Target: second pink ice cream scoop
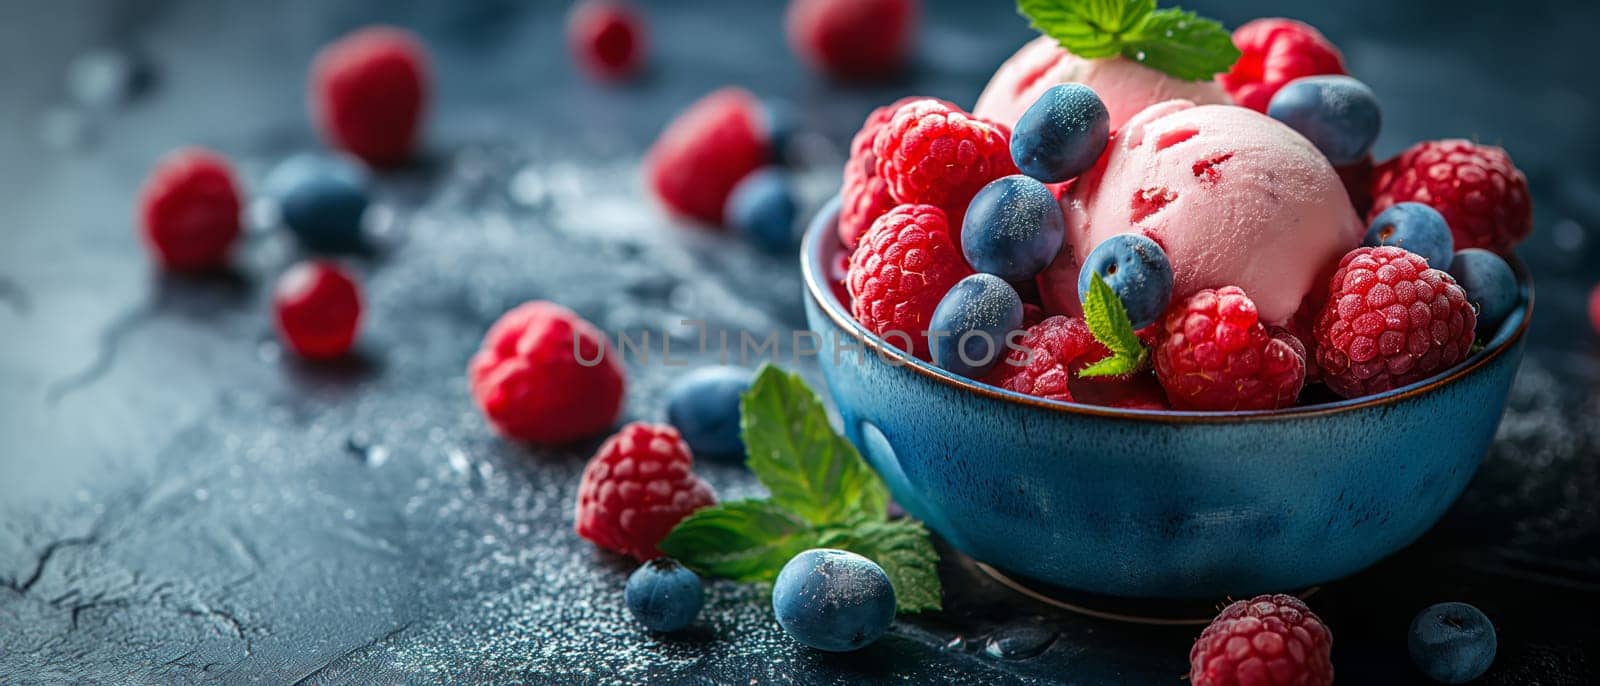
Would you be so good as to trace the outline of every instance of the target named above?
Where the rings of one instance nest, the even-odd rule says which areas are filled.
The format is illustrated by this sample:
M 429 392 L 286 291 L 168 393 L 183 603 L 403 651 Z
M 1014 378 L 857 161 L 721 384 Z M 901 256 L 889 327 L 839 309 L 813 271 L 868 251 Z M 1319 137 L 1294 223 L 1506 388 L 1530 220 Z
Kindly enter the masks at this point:
M 1099 242 L 1116 233 L 1135 232 L 1148 236 L 1164 248 L 1175 271 L 1174 300 L 1203 288 L 1238 285 L 1254 300 L 1264 323 L 1286 324 L 1321 277 L 1346 252 L 1359 244 L 1364 230 L 1334 169 L 1313 145 L 1287 126 L 1250 109 L 1221 105 L 1200 106 L 1177 99 L 1154 105 L 1135 115 L 1122 127 L 1099 166 L 1079 178 L 1062 201 L 1067 221 L 1067 246 L 1038 279 L 1045 307 L 1052 312 L 1080 313 L 1076 284 L 1080 263 Z

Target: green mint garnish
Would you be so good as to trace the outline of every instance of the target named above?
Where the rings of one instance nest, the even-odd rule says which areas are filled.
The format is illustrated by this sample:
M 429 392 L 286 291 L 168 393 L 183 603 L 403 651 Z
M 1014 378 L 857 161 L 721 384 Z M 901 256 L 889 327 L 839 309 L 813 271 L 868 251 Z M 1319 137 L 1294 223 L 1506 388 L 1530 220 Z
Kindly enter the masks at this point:
M 747 582 L 771 582 L 791 557 L 809 548 L 828 547 L 853 551 L 877 562 L 891 580 L 900 613 L 940 609 L 941 587 L 936 568 L 937 554 L 923 525 L 911 519 L 887 520 L 888 490 L 851 443 L 832 428 L 821 400 L 799 376 L 769 365 L 763 368 L 741 400 L 741 427 L 747 450 L 747 465 L 771 494 L 770 498 L 729 501 L 697 511 L 675 526 L 658 548 L 701 574 Z
M 1100 360 L 1079 371 L 1079 377 L 1121 376 L 1133 373 L 1143 367 L 1148 357 L 1148 350 L 1137 335 L 1121 300 L 1097 273 L 1092 273 L 1089 292 L 1083 302 L 1085 322 L 1093 336 L 1113 354 Z
M 889 495 L 884 485 L 847 439 L 834 432 L 824 407 L 817 395 L 798 376 L 770 366 L 763 368 L 741 400 L 741 431 L 746 446 L 747 466 L 770 491 L 772 501 L 815 525 L 838 524 L 860 517 L 884 518 Z
M 1122 56 L 1177 78 L 1189 81 L 1203 81 L 1230 69 L 1240 54 L 1229 33 L 1220 23 L 1177 8 L 1157 10 L 1155 0 L 1018 0 L 1018 11 L 1029 19 L 1034 28 L 1058 41 L 1063 48 L 1080 57 L 1094 59 Z

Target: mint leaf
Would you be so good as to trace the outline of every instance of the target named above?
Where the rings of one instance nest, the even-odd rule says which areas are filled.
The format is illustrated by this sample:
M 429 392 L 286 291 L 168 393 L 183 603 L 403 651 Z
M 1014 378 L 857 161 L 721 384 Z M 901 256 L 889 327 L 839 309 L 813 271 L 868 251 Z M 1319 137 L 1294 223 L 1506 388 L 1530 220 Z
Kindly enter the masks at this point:
M 1227 30 L 1218 22 L 1199 17 L 1194 13 L 1175 8 L 1154 12 L 1123 42 L 1122 54 L 1149 67 L 1186 81 L 1202 81 L 1211 79 L 1215 74 L 1228 71 L 1241 55 Z
M 835 432 L 819 397 L 796 375 L 766 364 L 741 399 L 741 426 L 747 452 L 747 466 L 770 491 L 772 501 L 814 525 L 839 524 L 864 517 L 880 521 L 886 517 L 887 489 L 849 441 Z
M 937 610 L 941 608 L 941 586 L 937 571 L 938 556 L 922 523 L 909 519 L 886 521 L 887 489 L 848 441 L 834 431 L 819 398 L 798 376 L 769 365 L 761 370 L 741 401 L 741 424 L 747 450 L 747 464 L 771 493 L 769 500 L 736 500 L 698 510 L 679 522 L 659 545 L 660 550 L 703 575 L 749 582 L 772 582 L 792 557 L 811 548 L 830 547 L 852 551 L 872 559 L 884 569 L 896 592 L 898 612 Z
M 845 549 L 871 559 L 884 569 L 894 588 L 898 612 L 909 613 L 941 609 L 941 585 L 937 572 L 938 556 L 932 545 L 928 533 L 921 523 L 909 518 L 890 521 L 863 522 L 851 528 L 826 531 L 819 541 L 819 546 Z
M 739 500 L 723 503 L 696 511 L 680 522 L 658 546 L 661 551 L 701 574 L 741 581 L 772 581 L 784 565 L 796 554 L 819 545 L 820 533 L 799 517 L 772 502 L 763 500 Z
M 1098 273 L 1092 273 L 1089 293 L 1085 297 L 1083 304 L 1085 322 L 1095 339 L 1111 351 L 1111 355 L 1077 372 L 1080 377 L 1116 376 L 1131 374 L 1143 366 L 1148 356 L 1148 351 L 1134 330 L 1123 303 Z
M 1018 11 L 1030 20 L 1031 25 L 1042 33 L 1053 37 L 1069 52 L 1086 59 L 1113 57 L 1121 54 L 1123 36 L 1138 27 L 1155 9 L 1155 0 L 1018 0 Z
M 1069 52 L 1086 59 L 1124 57 L 1183 80 L 1202 81 L 1231 68 L 1240 55 L 1227 30 L 1219 23 L 1176 8 L 1156 10 L 1154 0 L 1018 0 L 1018 9 L 1038 31 L 1055 39 Z

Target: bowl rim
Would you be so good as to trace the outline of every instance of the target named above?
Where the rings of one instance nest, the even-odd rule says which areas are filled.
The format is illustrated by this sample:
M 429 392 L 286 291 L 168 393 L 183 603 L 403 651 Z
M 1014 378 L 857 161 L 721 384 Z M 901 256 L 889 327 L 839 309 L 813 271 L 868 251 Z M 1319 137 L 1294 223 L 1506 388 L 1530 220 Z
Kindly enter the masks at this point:
M 943 370 L 904 351 L 861 326 L 823 284 L 821 258 L 824 236 L 833 236 L 841 200 L 837 194 L 819 208 L 808 224 L 802 241 L 800 260 L 806 294 L 833 323 L 885 360 L 893 359 L 899 366 L 938 383 L 999 401 L 1072 415 L 1165 423 L 1230 423 L 1300 419 L 1390 405 L 1442 388 L 1471 374 L 1506 354 L 1525 336 L 1534 306 L 1534 283 L 1524 264 L 1514 255 L 1504 256 L 1514 272 L 1522 298 L 1487 346 L 1444 373 L 1374 395 L 1326 403 L 1271 410 L 1204 411 L 1119 408 L 1048 399 L 1004 389 Z

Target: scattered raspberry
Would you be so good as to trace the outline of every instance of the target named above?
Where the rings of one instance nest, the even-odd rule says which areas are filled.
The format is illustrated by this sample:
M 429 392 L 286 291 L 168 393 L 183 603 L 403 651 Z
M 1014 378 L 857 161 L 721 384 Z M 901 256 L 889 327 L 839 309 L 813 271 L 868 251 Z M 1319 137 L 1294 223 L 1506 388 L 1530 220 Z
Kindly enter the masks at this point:
M 1589 298 L 1589 315 L 1592 326 L 1597 334 L 1600 334 L 1600 285 L 1596 285 Z
M 1374 163 L 1373 158 L 1369 155 L 1358 162 L 1341 167 L 1335 168 L 1358 216 L 1366 216 L 1373 204 L 1372 191 L 1372 178 L 1374 174 Z
M 1526 179 L 1502 148 L 1475 144 L 1467 140 L 1453 139 L 1419 143 L 1376 168 L 1371 189 L 1374 201 L 1368 216 L 1369 220 L 1396 203 L 1410 201 L 1426 203 L 1442 214 L 1452 230 L 1456 249 L 1484 248 L 1505 254 L 1530 234 L 1532 227 L 1532 209 Z
M 227 162 L 215 153 L 197 148 L 184 148 L 169 154 L 153 168 L 139 192 L 138 210 L 144 243 L 166 268 L 189 271 L 220 267 L 226 263 L 229 250 L 240 234 L 241 194 Z
M 1429 268 L 1424 258 L 1394 246 L 1356 248 L 1344 256 L 1329 283 L 1330 295 L 1315 325 L 1316 355 L 1327 386 L 1347 399 L 1381 392 L 1427 378 L 1464 360 L 1473 346 L 1476 315 L 1464 292 L 1447 272 Z
M 598 329 L 566 308 L 546 301 L 530 301 L 506 313 L 490 328 L 469 366 L 469 379 L 474 398 L 492 425 L 503 435 L 514 440 L 545 444 L 559 444 L 597 434 L 614 423 L 622 407 L 626 373 L 607 339 Z
M 693 458 L 688 446 L 672 426 L 633 422 L 606 440 L 586 466 L 582 476 L 576 506 L 576 533 L 600 547 L 645 561 L 661 556 L 657 546 L 677 523 L 695 510 L 715 504 L 716 499 L 710 487 L 692 472 Z
M 786 28 L 791 48 L 814 68 L 837 78 L 862 80 L 882 78 L 896 73 L 905 62 L 914 41 L 920 8 L 918 0 L 792 0 L 786 14 Z
M 410 33 L 397 28 L 378 26 L 360 29 L 323 48 L 314 61 L 310 79 L 313 117 L 327 140 L 336 147 L 357 156 L 373 166 L 393 166 L 407 160 L 420 133 L 428 89 L 428 59 L 422 43 Z
M 341 356 L 347 352 L 356 338 L 362 307 L 359 290 L 354 280 L 334 263 L 320 260 L 295 264 L 278 279 L 273 296 L 273 306 L 277 328 L 281 339 L 299 355 L 313 359 L 326 359 Z
M 1230 71 L 1216 78 L 1237 104 L 1264 113 L 1271 99 L 1282 86 L 1300 77 L 1347 73 L 1339 50 L 1314 27 L 1298 21 L 1282 18 L 1263 18 L 1248 22 L 1233 32 L 1233 41 L 1242 54 Z
M 1187 410 L 1264 410 L 1292 406 L 1296 401 L 1305 381 L 1304 347 L 1286 331 L 1271 336 L 1259 319 L 1255 304 L 1241 288 L 1230 286 L 1219 289 L 1202 289 L 1168 309 L 1162 320 L 1160 340 L 1154 355 L 1156 374 L 1174 407 Z
M 1329 686 L 1334 682 L 1331 655 L 1332 636 L 1320 618 L 1293 595 L 1264 595 L 1230 604 L 1205 628 L 1191 649 L 1189 678 L 1193 686 Z
M 764 134 L 763 117 L 758 100 L 744 89 L 728 87 L 709 94 L 692 105 L 669 124 L 650 149 L 644 164 L 647 183 L 662 203 L 674 212 L 710 224 L 721 225 L 727 199 L 735 185 L 749 173 L 766 163 L 770 156 L 770 145 Z
M 898 202 L 939 206 L 948 216 L 962 218 L 972 197 L 988 182 L 1005 175 L 1018 173 L 1010 155 L 1007 132 L 937 100 L 924 99 L 905 104 L 896 110 L 890 122 L 878 131 L 873 143 L 878 175 L 884 179 L 893 198 Z M 959 218 L 954 231 L 959 234 Z
M 851 143 L 850 156 L 845 165 L 841 196 L 841 210 L 837 229 L 842 242 L 849 248 L 854 249 L 860 237 L 874 221 L 894 207 L 896 203 L 890 194 L 886 183 L 877 173 L 877 158 L 873 150 L 873 143 L 878 131 L 888 124 L 897 110 L 903 105 L 921 99 L 913 96 L 901 99 L 889 105 L 876 108 L 869 115 L 862 127 L 855 135 Z M 955 105 L 942 101 L 938 101 L 953 109 Z
M 587 74 L 599 80 L 615 81 L 625 79 L 635 74 L 644 61 L 647 48 L 647 36 L 644 24 L 629 5 L 611 0 L 585 0 L 575 5 L 570 13 L 567 27 L 569 46 L 575 58 Z
M 847 277 L 852 313 L 863 326 L 897 346 L 925 359 L 929 350 L 925 331 L 940 300 L 956 282 L 973 273 L 954 242 L 943 211 L 930 205 L 899 205 L 873 223 L 851 257 Z
M 1110 354 L 1108 350 L 1095 339 L 1081 317 L 1052 316 L 1029 328 L 1016 345 L 1022 350 L 1012 350 L 1008 357 L 995 366 L 985 382 L 1005 389 L 1044 398 L 1073 402 L 1073 378 L 1078 370 Z

